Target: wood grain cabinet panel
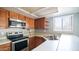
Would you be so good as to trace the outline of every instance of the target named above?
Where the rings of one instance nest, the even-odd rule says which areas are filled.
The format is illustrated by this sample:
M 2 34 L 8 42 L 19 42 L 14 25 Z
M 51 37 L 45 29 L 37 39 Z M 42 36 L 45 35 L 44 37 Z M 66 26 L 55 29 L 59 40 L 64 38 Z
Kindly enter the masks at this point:
M 29 50 L 31 50 L 38 46 L 45 41 L 45 39 L 41 37 L 35 36 L 33 38 L 32 36 L 29 40 Z
M 29 37 L 29 50 L 31 50 L 36 47 L 35 37 L 31 37 L 30 39 Z
M 8 19 L 11 18 L 16 19 L 17 21 L 17 19 L 21 20 L 26 21 L 26 22 L 28 25 L 30 29 L 34 29 L 35 28 L 34 25 L 35 27 L 34 21 L 35 20 L 31 18 L 17 13 L 15 12 L 6 10 L 2 8 L 0 8 L 0 27 L 4 28 L 8 28 Z
M 12 44 L 9 43 L 4 44 L 0 45 L 0 51 L 10 51 L 11 50 L 11 46 L 10 45 Z
M 18 19 L 18 13 L 10 11 L 9 14 L 9 18 Z
M 34 19 L 27 17 L 26 18 L 26 22 L 28 25 L 28 26 L 30 29 L 34 29 Z
M 45 29 L 45 17 L 36 19 L 35 20 L 34 24 L 35 22 L 35 29 Z
M 26 19 L 24 15 L 18 14 L 18 19 L 21 20 L 25 21 Z
M 41 37 L 37 37 L 36 35 L 35 39 L 36 43 L 36 48 L 38 46 L 45 41 L 45 39 Z
M 0 8 L 0 27 L 3 28 L 7 28 L 8 26 L 8 20 L 9 16 L 8 15 L 8 11 L 4 9 Z

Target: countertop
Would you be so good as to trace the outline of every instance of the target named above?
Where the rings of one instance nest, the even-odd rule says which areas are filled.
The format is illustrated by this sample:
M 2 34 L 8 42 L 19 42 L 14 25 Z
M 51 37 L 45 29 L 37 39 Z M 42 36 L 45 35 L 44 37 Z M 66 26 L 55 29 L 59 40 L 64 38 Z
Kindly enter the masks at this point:
M 32 50 L 33 51 L 79 51 L 79 37 L 74 35 L 62 34 L 59 40 L 47 40 L 37 47 Z
M 60 39 L 58 48 L 56 49 L 59 51 L 79 51 L 79 37 L 75 35 L 69 35 L 63 34 L 65 35 L 62 35 Z
M 56 51 L 58 44 L 59 40 L 46 40 L 46 41 L 37 47 L 32 50 L 33 51 Z
M 12 42 L 4 36 L 5 37 L 1 36 L 0 37 L 0 45 L 8 43 Z

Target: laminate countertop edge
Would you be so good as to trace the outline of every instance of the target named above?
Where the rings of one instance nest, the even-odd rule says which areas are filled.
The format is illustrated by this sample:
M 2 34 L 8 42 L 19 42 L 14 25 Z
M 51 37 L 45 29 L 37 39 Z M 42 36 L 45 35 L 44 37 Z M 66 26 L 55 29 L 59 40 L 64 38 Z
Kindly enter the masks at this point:
M 7 39 L 2 39 L 4 40 L 0 40 L 0 45 L 6 44 L 11 42 L 11 41 Z

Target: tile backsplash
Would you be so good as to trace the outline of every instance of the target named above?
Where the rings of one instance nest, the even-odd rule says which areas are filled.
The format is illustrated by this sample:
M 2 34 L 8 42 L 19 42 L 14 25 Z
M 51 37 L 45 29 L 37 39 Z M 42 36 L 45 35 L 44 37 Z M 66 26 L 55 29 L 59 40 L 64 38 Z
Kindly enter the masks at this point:
M 29 35 L 29 31 L 26 29 L 14 28 L 10 28 L 6 29 L 0 28 L 0 36 L 5 36 L 6 34 L 6 32 L 21 32 L 25 35 Z

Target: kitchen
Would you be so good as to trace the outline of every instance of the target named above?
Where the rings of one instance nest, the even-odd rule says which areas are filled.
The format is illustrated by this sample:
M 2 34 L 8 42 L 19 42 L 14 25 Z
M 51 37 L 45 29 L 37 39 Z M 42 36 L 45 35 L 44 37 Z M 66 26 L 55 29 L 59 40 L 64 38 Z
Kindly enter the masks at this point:
M 76 50 L 77 52 L 79 49 L 79 45 L 78 47 L 79 41 L 79 37 L 77 36 L 79 36 L 78 32 L 79 33 L 78 27 L 79 23 L 78 24 L 79 14 L 79 10 L 78 12 L 79 8 L 77 7 L 67 7 L 69 8 L 65 7 L 0 7 L 0 51 L 64 51 L 62 50 L 66 51 L 67 50 L 72 51 Z M 77 40 L 74 40 L 75 39 Z

